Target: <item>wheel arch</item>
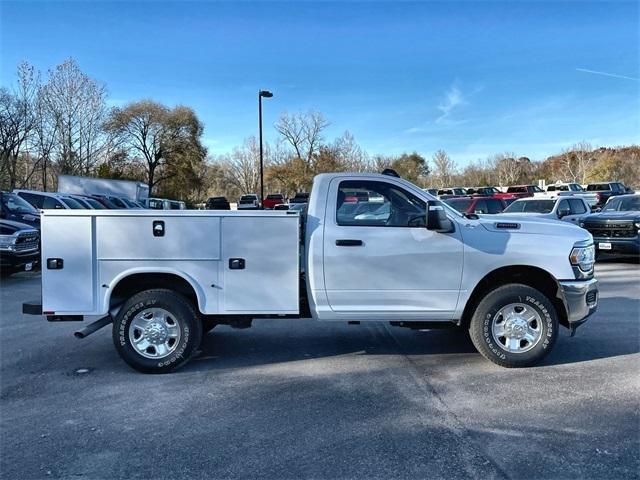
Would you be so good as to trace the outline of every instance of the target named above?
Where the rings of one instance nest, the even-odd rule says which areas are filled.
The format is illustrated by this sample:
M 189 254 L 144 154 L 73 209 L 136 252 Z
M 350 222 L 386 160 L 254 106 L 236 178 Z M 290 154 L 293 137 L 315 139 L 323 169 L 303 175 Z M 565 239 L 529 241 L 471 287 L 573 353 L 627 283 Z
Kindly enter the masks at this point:
M 469 326 L 472 316 L 479 302 L 491 291 L 504 285 L 516 283 L 527 285 L 540 291 L 546 295 L 556 310 L 560 324 L 568 328 L 569 326 L 566 307 L 562 298 L 559 281 L 551 273 L 541 268 L 528 265 L 516 265 L 497 268 L 486 274 L 475 286 L 465 306 L 461 319 L 461 324 L 465 328 Z
M 177 292 L 183 295 L 193 303 L 202 314 L 205 308 L 205 295 L 198 283 L 188 274 L 168 268 L 134 268 L 122 272 L 111 281 L 104 298 L 104 310 L 109 311 L 123 302 L 128 298 L 142 291 L 155 288 L 166 288 Z

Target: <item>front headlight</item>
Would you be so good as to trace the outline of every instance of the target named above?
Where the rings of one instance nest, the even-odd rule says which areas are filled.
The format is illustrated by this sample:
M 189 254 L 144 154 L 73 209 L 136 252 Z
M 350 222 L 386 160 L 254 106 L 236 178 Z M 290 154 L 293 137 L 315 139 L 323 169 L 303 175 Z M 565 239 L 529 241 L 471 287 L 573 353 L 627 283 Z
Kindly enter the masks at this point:
M 583 272 L 587 272 L 592 270 L 595 260 L 595 249 L 594 245 L 590 245 L 585 247 L 574 247 L 571 252 L 570 257 L 571 264 L 580 268 Z
M 13 251 L 16 239 L 17 238 L 12 235 L 0 235 L 0 251 Z

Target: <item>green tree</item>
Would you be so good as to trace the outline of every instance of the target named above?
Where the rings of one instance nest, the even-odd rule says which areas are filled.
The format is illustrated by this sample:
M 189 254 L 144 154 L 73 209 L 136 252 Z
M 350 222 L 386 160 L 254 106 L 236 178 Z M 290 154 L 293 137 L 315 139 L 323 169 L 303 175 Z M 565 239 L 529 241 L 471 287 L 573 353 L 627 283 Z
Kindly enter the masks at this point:
M 203 126 L 193 110 L 184 106 L 170 108 L 150 100 L 143 100 L 112 110 L 104 128 L 118 138 L 120 147 L 124 149 L 132 160 L 138 162 L 143 166 L 150 193 L 162 182 L 172 178 L 174 183 L 173 192 L 177 183 L 192 181 L 195 177 L 199 178 L 197 170 L 203 168 L 206 152 L 201 140 Z

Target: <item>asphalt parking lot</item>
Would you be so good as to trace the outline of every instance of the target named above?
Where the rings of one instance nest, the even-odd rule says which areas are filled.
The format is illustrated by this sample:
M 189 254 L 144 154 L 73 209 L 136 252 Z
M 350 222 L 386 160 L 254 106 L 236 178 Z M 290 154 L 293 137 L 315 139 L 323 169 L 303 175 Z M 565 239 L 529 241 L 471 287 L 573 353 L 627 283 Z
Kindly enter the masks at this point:
M 539 368 L 504 370 L 482 359 L 462 333 L 454 331 L 418 332 L 377 324 L 355 326 L 291 320 L 261 320 L 249 331 L 218 327 L 205 338 L 199 357 L 176 373 L 157 377 L 133 372 L 115 353 L 108 327 L 81 341 L 71 336 L 78 324 L 50 324 L 40 318 L 20 315 L 20 303 L 39 296 L 39 275 L 25 272 L 3 281 L 0 287 L 0 345 L 1 365 L 0 472 L 3 478 L 311 478 L 640 478 L 640 268 L 637 263 L 603 263 L 596 266 L 601 290 L 599 311 L 570 339 L 564 328 L 555 350 Z

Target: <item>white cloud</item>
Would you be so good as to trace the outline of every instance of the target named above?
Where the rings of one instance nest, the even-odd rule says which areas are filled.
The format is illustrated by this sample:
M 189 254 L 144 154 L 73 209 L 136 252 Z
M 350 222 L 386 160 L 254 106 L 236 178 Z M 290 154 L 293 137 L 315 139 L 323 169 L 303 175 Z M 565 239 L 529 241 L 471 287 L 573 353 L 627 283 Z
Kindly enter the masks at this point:
M 469 103 L 466 98 L 459 88 L 455 84 L 450 87 L 443 100 L 437 107 L 442 113 L 436 120 L 436 123 L 442 123 L 448 121 L 452 114 L 461 107 Z

